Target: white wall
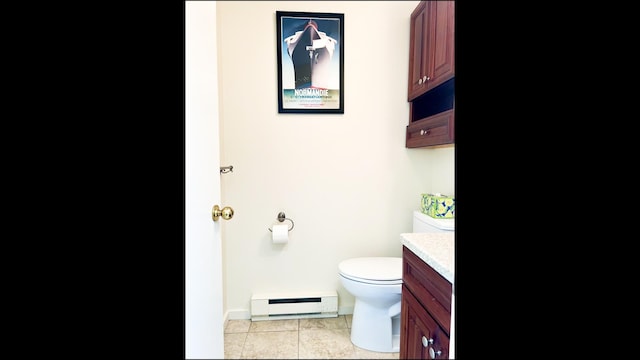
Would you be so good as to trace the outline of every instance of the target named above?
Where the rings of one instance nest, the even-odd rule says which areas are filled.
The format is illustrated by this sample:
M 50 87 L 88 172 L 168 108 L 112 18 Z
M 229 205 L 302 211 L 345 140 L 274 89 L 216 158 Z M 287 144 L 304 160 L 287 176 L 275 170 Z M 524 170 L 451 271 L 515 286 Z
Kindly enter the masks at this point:
M 220 98 L 221 166 L 233 165 L 233 172 L 221 175 L 223 206 L 231 206 L 235 211 L 234 218 L 222 224 L 225 307 L 229 318 L 248 318 L 252 293 L 312 289 L 338 291 L 340 313 L 351 313 L 355 299 L 340 285 L 337 266 L 341 260 L 359 256 L 401 256 L 400 233 L 411 231 L 411 212 L 419 207 L 422 192 L 437 192 L 454 195 L 454 145 L 435 148 L 409 149 L 405 148 L 405 131 L 409 116 L 407 89 L 409 43 L 409 16 L 419 1 L 266 1 L 247 2 L 219 1 L 217 10 Z M 345 25 L 344 42 L 344 114 L 278 114 L 275 10 L 343 13 Z M 281 210 L 296 222 L 287 245 L 272 245 L 269 230 Z

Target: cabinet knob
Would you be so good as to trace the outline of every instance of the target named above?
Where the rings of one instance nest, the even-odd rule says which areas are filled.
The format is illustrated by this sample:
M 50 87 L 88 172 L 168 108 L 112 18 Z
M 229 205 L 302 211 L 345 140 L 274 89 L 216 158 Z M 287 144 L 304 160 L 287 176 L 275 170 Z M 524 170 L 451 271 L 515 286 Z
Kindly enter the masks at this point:
M 430 133 L 430 129 L 421 129 L 420 131 L 420 135 L 429 135 Z
M 429 349 L 429 354 L 431 359 L 435 359 L 437 355 L 438 356 L 442 354 L 442 352 L 440 350 L 436 351 L 432 350 L 434 349 L 432 348 Z
M 425 82 L 430 79 L 430 78 L 425 75 L 425 77 L 424 75 L 422 81 Z
M 422 84 L 423 83 L 422 79 L 419 79 L 418 82 L 418 84 Z
M 424 347 L 428 347 L 430 345 L 428 344 L 433 344 L 433 339 L 428 339 L 424 336 L 422 336 L 422 343 Z

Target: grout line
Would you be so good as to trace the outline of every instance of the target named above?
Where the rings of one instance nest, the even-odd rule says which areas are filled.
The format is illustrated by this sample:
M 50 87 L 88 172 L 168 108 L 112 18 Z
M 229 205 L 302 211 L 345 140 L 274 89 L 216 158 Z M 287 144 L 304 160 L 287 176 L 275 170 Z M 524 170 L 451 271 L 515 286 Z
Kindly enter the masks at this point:
M 240 353 L 240 358 L 244 357 L 244 352 L 247 342 L 249 333 L 251 332 L 251 326 L 249 326 L 245 332 L 236 332 L 239 333 L 243 333 L 245 334 Z M 300 323 L 301 319 L 297 319 L 297 327 L 296 334 L 298 338 L 297 345 L 298 343 L 297 354 L 297 359 L 300 359 L 300 350 L 301 346 L 300 341 L 300 330 L 301 332 Z M 343 319 L 345 327 L 350 334 L 351 329 L 347 320 L 347 315 L 340 315 Z M 273 330 L 273 332 L 286 331 L 293 331 L 291 330 Z M 355 345 L 351 344 L 354 348 L 355 351 Z M 234 334 L 232 333 L 224 333 L 227 334 Z M 260 333 L 255 331 L 254 331 L 254 333 Z
M 243 343 L 241 348 L 240 355 L 239 357 L 242 358 L 244 354 L 244 349 L 247 341 L 248 335 L 248 330 L 245 334 Z
M 297 344 L 298 342 L 297 351 L 297 359 L 300 359 L 300 319 L 298 319 L 297 326 L 298 331 L 297 332 Z

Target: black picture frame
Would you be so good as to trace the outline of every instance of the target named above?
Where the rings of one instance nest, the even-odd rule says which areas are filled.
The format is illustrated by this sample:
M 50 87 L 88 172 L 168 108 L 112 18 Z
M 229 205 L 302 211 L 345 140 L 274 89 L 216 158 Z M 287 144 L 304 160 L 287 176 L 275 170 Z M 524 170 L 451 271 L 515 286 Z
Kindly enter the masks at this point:
M 278 113 L 315 113 L 344 114 L 344 13 L 329 13 L 276 11 L 277 43 Z

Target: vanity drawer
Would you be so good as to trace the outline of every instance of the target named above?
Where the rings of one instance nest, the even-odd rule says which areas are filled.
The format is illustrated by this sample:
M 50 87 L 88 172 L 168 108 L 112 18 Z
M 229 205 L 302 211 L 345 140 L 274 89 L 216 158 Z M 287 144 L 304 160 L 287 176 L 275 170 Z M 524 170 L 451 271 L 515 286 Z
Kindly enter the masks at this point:
M 427 310 L 431 315 L 448 334 L 450 326 L 450 317 L 452 290 L 452 284 L 425 262 L 421 259 L 405 246 L 403 246 L 403 282 L 407 289 L 411 291 L 417 299 Z

